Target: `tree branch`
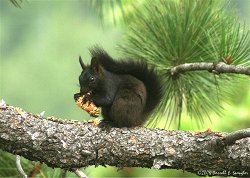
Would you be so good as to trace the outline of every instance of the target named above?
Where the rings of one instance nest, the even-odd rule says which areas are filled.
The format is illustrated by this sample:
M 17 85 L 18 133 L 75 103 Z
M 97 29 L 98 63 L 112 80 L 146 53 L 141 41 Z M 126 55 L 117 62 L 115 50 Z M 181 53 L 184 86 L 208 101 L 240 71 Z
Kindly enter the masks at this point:
M 221 139 L 219 139 L 216 141 L 220 143 L 219 144 L 221 143 L 223 145 L 229 145 L 235 143 L 235 141 L 240 139 L 250 137 L 250 128 L 246 129 L 244 129 L 236 131 L 225 136 Z
M 222 62 L 214 63 L 208 62 L 190 63 L 182 64 L 174 67 L 170 69 L 170 73 L 172 76 L 176 75 L 190 71 L 206 70 L 217 74 L 224 73 L 228 73 L 241 74 L 250 75 L 250 67 L 245 66 L 241 66 L 229 65 L 221 61 Z
M 204 132 L 197 134 L 190 131 L 175 131 L 155 129 L 150 129 L 138 127 L 132 128 L 114 128 L 107 126 L 101 128 L 92 124 L 84 122 L 63 120 L 52 117 L 44 118 L 40 116 L 28 113 L 19 108 L 2 104 L 0 107 L 0 148 L 11 153 L 20 155 L 28 159 L 43 162 L 52 167 L 59 167 L 64 169 L 73 171 L 81 167 L 86 167 L 92 165 L 107 165 L 119 167 L 143 167 L 159 169 L 164 169 L 169 168 L 176 169 L 180 169 L 200 175 L 208 174 L 212 171 L 225 171 L 231 175 L 236 172 L 246 176 L 250 176 L 250 138 L 242 138 L 231 145 L 227 145 L 221 149 L 215 149 L 211 141 L 221 139 L 225 133 L 213 132 Z

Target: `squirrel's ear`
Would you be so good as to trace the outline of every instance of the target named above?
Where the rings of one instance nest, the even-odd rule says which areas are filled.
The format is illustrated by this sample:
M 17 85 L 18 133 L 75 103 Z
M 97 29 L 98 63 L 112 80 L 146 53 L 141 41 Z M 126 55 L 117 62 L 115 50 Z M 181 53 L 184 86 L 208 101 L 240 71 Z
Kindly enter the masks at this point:
M 79 56 L 79 62 L 83 70 L 85 70 L 86 66 L 83 62 L 81 56 Z
M 94 56 L 91 60 L 91 65 L 90 65 L 92 70 L 96 73 L 99 74 L 103 73 L 102 72 L 102 68 L 99 63 L 98 59 L 95 57 Z

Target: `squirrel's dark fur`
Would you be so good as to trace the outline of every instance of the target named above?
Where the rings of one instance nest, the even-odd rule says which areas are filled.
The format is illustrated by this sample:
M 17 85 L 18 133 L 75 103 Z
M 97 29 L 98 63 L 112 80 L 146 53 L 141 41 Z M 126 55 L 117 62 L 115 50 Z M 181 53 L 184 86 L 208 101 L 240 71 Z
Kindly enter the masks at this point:
M 90 50 L 92 55 L 91 64 L 86 66 L 80 58 L 80 63 L 83 69 L 83 70 L 79 78 L 81 88 L 80 91 L 81 94 L 91 93 L 90 95 L 86 95 L 85 101 L 89 100 L 95 103 L 97 106 L 102 108 L 102 113 L 104 120 L 109 121 L 115 126 L 120 127 L 128 127 L 139 126 L 143 124 L 161 100 L 162 94 L 160 81 L 153 68 L 148 67 L 147 63 L 141 61 L 121 60 L 117 61 L 113 59 L 101 48 L 96 47 Z

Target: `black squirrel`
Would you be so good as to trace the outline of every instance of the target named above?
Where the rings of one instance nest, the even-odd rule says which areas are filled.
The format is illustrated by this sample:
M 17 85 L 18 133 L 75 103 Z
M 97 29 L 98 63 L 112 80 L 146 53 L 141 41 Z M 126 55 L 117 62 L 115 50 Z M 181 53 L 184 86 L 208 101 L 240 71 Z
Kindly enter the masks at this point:
M 102 114 L 104 121 L 108 121 L 117 127 L 126 127 L 141 126 L 148 118 L 152 112 L 158 105 L 162 97 L 161 83 L 154 69 L 148 67 L 147 63 L 141 61 L 121 60 L 118 61 L 113 59 L 100 47 L 96 47 L 90 50 L 92 57 L 90 65 L 85 65 L 79 56 L 79 61 L 83 71 L 81 73 L 79 77 L 80 89 L 80 93 L 74 95 L 75 100 L 79 95 L 83 95 L 87 93 L 91 93 L 89 95 L 85 95 L 84 102 L 89 101 L 93 102 L 98 107 L 102 107 Z

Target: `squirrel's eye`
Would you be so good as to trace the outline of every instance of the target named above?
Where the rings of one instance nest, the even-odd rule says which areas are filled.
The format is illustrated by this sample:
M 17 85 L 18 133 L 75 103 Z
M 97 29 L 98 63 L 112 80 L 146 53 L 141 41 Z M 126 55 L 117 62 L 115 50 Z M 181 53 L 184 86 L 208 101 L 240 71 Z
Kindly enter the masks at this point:
M 95 78 L 91 76 L 90 79 L 89 77 L 90 82 L 94 82 L 95 80 Z

